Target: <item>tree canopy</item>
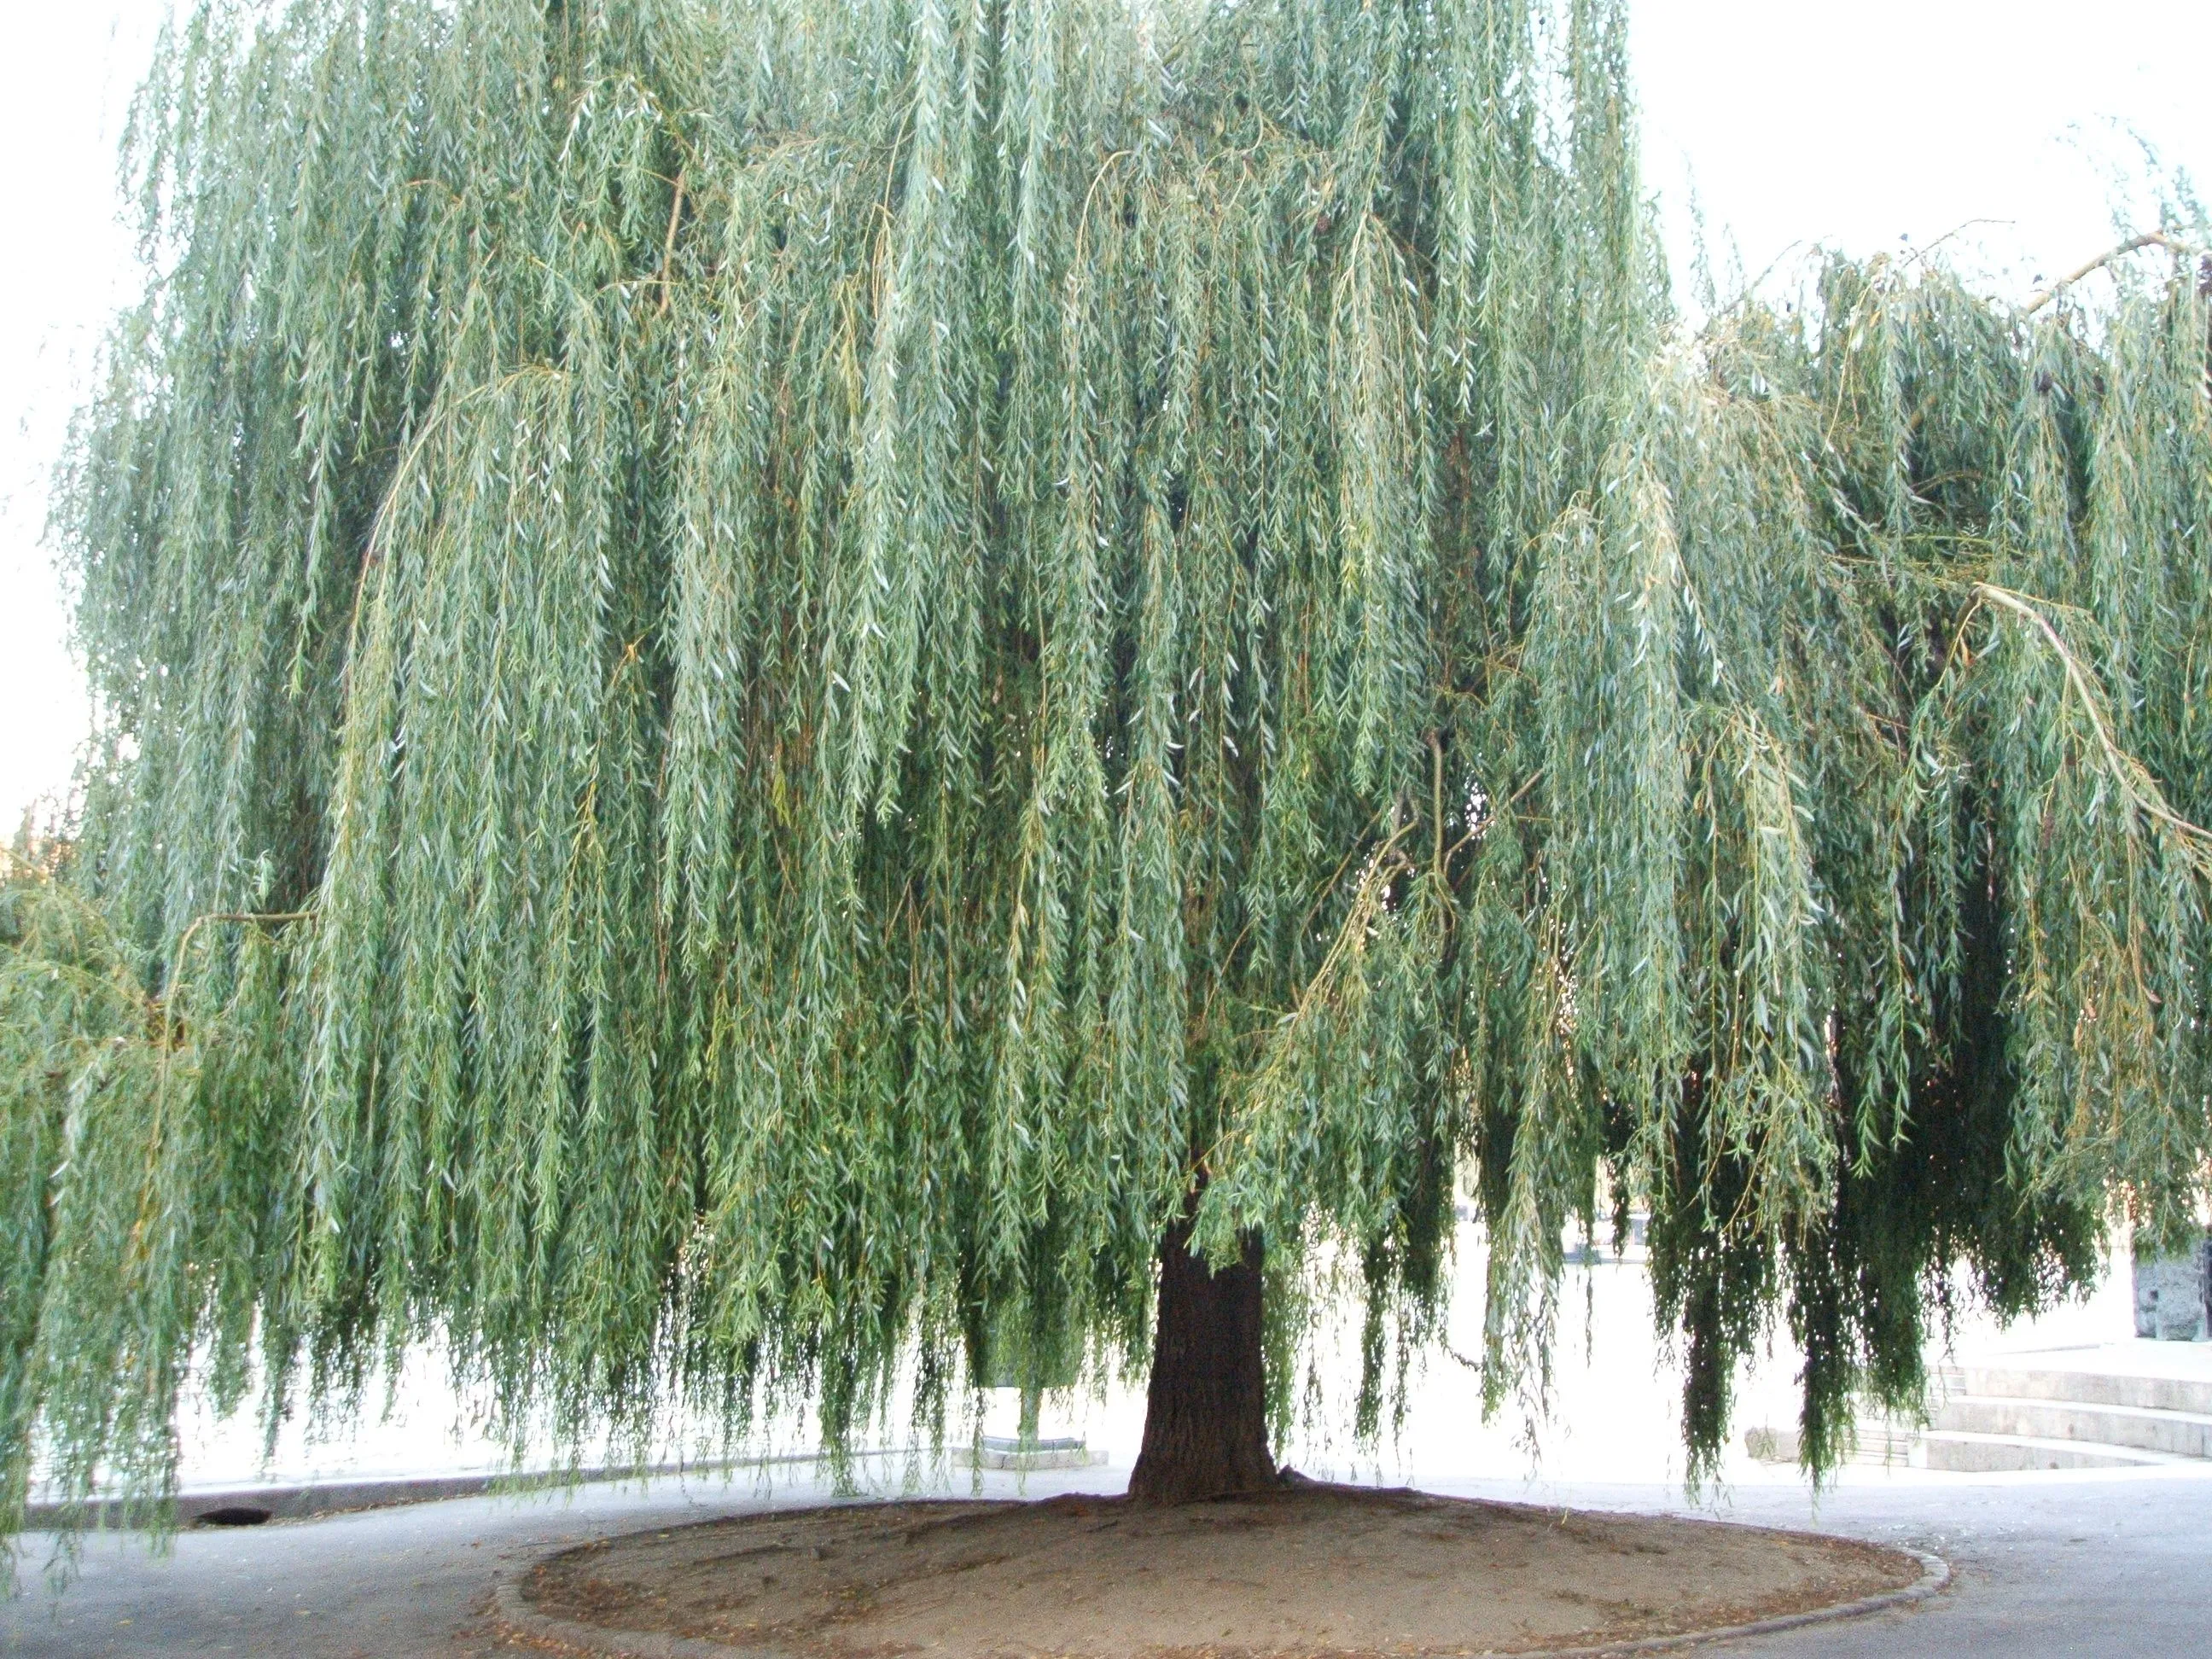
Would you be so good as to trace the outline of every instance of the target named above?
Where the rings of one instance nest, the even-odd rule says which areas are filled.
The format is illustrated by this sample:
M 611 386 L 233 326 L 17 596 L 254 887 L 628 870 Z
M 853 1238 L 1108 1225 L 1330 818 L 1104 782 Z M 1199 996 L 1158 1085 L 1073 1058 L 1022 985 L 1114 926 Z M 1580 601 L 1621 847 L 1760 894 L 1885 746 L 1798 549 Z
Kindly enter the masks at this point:
M 126 147 L 148 277 L 77 427 L 58 517 L 100 716 L 70 842 L 0 893 L 0 1509 L 44 1458 L 66 1489 L 164 1490 L 184 1382 L 341 1403 L 379 1357 L 431 1339 L 518 1431 L 646 1433 L 672 1399 L 740 1432 L 763 1411 L 808 1404 L 842 1444 L 909 1377 L 924 1426 L 989 1374 L 1143 1365 L 1162 1237 L 1188 1204 L 1212 1260 L 1265 1239 L 1273 1398 L 1287 1412 L 1306 1310 L 1364 1295 L 1372 1429 L 1388 1347 L 1434 1334 L 1463 1191 L 1483 1223 L 1486 1401 L 1541 1381 L 1569 1218 L 1647 1209 L 1661 1317 L 1684 1341 L 1693 1468 L 1718 1453 L 1732 1366 L 1779 1316 L 1802 1348 L 1807 1461 L 1841 1455 L 1854 1391 L 1916 1401 L 1923 1339 L 1960 1284 L 2018 1312 L 2091 1275 L 2112 1208 L 2171 1230 L 2204 1200 L 2211 1142 L 2212 300 L 2178 240 L 2132 255 L 2108 306 L 1991 302 L 1925 260 L 1831 261 L 1800 304 L 1747 297 L 1692 325 L 1675 308 L 1639 179 L 1620 0 L 209 0 L 167 34 Z

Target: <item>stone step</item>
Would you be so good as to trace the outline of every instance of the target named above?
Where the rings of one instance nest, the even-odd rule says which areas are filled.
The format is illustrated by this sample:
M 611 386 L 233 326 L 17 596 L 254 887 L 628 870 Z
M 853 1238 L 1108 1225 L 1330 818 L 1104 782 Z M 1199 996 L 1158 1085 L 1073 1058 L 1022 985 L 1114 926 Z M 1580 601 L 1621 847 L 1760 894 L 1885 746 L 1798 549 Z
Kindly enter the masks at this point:
M 2121 1447 L 2188 1459 L 2212 1458 L 2212 1414 L 2063 1400 L 1970 1394 L 1952 1395 L 1936 1408 L 1931 1426 L 1934 1430 L 2057 1443 L 2081 1442 Z
M 2212 1377 L 2141 1375 L 2075 1370 L 1969 1364 L 1942 1368 L 1941 1385 L 1954 1395 L 2061 1401 L 2089 1404 L 2212 1415 Z
M 2140 1467 L 2184 1464 L 2192 1461 L 2130 1446 L 2075 1440 L 1934 1429 L 1922 1435 L 1925 1467 L 1932 1470 L 1967 1473 Z
M 1908 1467 L 1917 1462 L 1917 1431 L 1864 1419 L 1857 1423 L 1855 1445 L 1846 1462 L 1857 1466 Z M 1793 1426 L 1762 1426 L 1747 1431 L 1743 1437 L 1747 1451 L 1758 1461 L 1772 1463 L 1795 1463 L 1798 1458 L 1801 1443 L 1800 1431 Z
M 1887 1467 L 1907 1467 L 1914 1464 L 1921 1437 L 1917 1431 L 1895 1427 L 1884 1423 L 1862 1420 L 1856 1425 L 1856 1439 L 1851 1462 L 1856 1464 Z

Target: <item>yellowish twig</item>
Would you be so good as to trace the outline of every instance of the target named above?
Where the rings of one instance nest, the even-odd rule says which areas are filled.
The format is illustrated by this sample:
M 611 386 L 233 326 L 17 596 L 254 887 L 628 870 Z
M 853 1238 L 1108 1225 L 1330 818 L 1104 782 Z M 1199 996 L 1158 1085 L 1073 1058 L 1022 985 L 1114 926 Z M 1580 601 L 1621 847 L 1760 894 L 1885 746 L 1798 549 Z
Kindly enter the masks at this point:
M 665 241 L 660 274 L 662 291 L 657 314 L 664 318 L 670 309 L 673 290 L 672 266 L 675 247 L 686 196 L 687 175 L 680 171 L 675 181 L 671 213 Z
M 210 923 L 232 923 L 270 926 L 313 919 L 313 910 L 276 913 L 219 912 L 204 914 L 192 920 L 180 939 L 173 962 L 174 973 L 162 1000 L 162 1063 L 166 1078 L 167 1058 L 173 1043 L 172 1011 L 178 1000 L 191 944 L 202 926 Z

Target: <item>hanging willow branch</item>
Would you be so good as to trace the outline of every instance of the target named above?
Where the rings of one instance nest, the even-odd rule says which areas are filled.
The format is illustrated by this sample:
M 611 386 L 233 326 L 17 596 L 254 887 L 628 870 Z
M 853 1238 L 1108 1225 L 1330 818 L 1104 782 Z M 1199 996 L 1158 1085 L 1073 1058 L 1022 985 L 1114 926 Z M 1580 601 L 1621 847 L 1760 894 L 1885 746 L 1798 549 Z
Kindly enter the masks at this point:
M 2142 764 L 2122 750 L 2114 738 L 2094 678 L 2072 653 L 2048 619 L 2023 597 L 1984 581 L 1974 585 L 1975 596 L 2021 617 L 2039 635 L 2063 665 L 2069 690 L 2079 699 L 2113 781 L 2136 810 L 2177 836 L 2198 866 L 2212 875 L 2212 833 L 2172 812 Z

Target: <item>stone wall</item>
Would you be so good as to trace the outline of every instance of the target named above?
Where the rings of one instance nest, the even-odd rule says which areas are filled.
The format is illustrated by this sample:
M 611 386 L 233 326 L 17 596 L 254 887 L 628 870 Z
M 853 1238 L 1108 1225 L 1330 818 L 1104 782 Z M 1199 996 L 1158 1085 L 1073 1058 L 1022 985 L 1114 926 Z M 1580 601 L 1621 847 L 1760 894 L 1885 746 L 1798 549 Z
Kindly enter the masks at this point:
M 2185 1256 L 2136 1260 L 2133 1267 L 2136 1335 L 2169 1340 L 2212 1340 L 2212 1239 L 2207 1239 Z

